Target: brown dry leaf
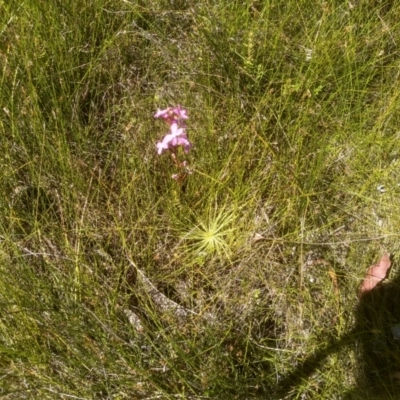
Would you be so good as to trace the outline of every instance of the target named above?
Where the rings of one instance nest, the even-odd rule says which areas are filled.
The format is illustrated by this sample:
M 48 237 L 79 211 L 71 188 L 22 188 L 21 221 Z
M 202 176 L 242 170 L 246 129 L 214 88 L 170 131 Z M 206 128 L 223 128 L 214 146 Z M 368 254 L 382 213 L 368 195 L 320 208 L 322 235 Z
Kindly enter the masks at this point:
M 378 264 L 373 265 L 369 267 L 367 271 L 364 279 L 360 286 L 359 293 L 359 298 L 367 292 L 371 291 L 379 283 L 385 278 L 389 269 L 391 265 L 390 256 L 388 253 L 382 254 L 382 256 Z
M 331 268 L 329 268 L 328 273 L 332 280 L 335 295 L 338 296 L 339 294 L 339 289 L 337 276 L 335 271 Z

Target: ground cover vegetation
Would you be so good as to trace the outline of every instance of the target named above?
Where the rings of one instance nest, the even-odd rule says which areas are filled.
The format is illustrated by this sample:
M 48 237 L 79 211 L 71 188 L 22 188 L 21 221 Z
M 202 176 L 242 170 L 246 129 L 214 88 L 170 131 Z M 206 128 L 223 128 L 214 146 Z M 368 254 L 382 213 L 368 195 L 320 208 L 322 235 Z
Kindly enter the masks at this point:
M 130 0 L 0 0 L 0 149 L 0 396 L 5 399 L 356 399 L 395 399 L 400 366 L 397 342 L 385 332 L 400 322 L 393 300 L 398 298 L 396 256 L 399 250 L 400 206 L 400 84 L 399 52 L 400 6 L 393 1 L 251 0 L 240 1 Z M 155 112 L 180 105 L 188 112 L 180 142 L 190 141 L 178 174 L 171 155 L 165 122 L 154 118 Z M 359 298 L 356 291 L 367 269 L 385 252 L 393 254 L 389 281 Z

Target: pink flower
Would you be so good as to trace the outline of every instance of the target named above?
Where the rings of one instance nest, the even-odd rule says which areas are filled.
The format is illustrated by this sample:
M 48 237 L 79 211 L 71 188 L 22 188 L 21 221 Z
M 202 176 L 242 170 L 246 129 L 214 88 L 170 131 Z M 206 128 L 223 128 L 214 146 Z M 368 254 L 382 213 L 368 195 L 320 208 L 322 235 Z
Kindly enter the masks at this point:
M 162 141 L 157 143 L 156 145 L 158 154 L 160 155 L 163 151 L 169 149 L 169 145 L 171 140 L 172 140 L 172 136 L 173 135 L 169 134 L 165 136 Z
M 181 122 L 184 120 L 188 119 L 187 110 L 182 108 L 179 104 L 176 108 L 169 107 L 163 110 L 158 109 L 156 113 L 154 115 L 155 118 L 160 118 L 164 119 L 164 121 L 170 125 L 171 125 L 175 123 Z
M 187 110 L 182 108 L 180 105 L 177 105 L 177 106 L 173 111 L 178 118 L 179 119 L 185 120 L 188 119 Z
M 187 136 L 185 120 L 188 119 L 187 110 L 181 107 L 181 105 L 177 105 L 175 108 L 169 107 L 163 110 L 159 109 L 157 111 L 154 115 L 155 118 L 162 118 L 166 123 L 170 125 L 170 132 L 164 136 L 163 140 L 156 144 L 158 154 L 162 154 L 163 150 L 171 150 L 178 146 L 182 146 L 185 153 L 189 152 L 191 145 Z
M 182 146 L 186 154 L 187 153 L 188 153 L 190 149 L 191 145 L 191 144 L 187 138 L 185 137 L 179 137 L 175 139 L 174 138 L 175 142 L 171 144 L 174 146 Z
M 171 107 L 167 107 L 169 108 L 162 110 L 158 109 L 156 113 L 154 115 L 155 118 L 166 118 L 170 115 L 171 111 L 173 111 Z
M 184 128 L 179 128 L 177 123 L 175 122 L 171 124 L 171 130 L 169 134 L 165 135 L 162 141 L 156 144 L 157 148 L 158 154 L 162 154 L 163 150 L 167 150 L 177 146 L 183 146 L 184 150 L 187 154 L 190 149 L 191 145 L 188 139 L 186 132 Z
M 186 136 L 185 128 L 179 128 L 177 123 L 175 122 L 171 124 L 171 129 L 170 127 L 171 133 L 174 137 L 177 137 L 182 135 L 184 135 Z
M 171 107 L 167 107 L 169 108 L 162 110 L 158 110 L 154 116 L 156 118 L 161 118 L 170 125 L 176 121 L 176 119 L 174 111 Z

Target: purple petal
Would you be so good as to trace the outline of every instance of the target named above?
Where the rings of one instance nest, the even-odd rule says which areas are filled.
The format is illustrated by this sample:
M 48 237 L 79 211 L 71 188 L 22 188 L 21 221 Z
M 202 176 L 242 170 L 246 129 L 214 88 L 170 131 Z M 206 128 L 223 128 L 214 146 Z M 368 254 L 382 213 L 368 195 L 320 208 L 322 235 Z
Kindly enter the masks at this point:
M 162 110 L 158 109 L 156 113 L 154 114 L 154 118 L 167 118 L 171 109 L 169 106 L 167 109 Z
M 172 133 L 170 133 L 166 135 L 165 136 L 163 141 L 167 143 L 171 142 L 172 141 L 177 137 L 178 137 L 178 136 Z
M 176 122 L 175 122 L 171 124 L 171 135 L 173 135 L 175 137 L 182 136 L 180 135 L 185 135 L 185 129 L 183 128 L 178 128 L 178 126 Z
M 164 149 L 164 147 L 162 143 L 160 142 L 159 141 L 156 145 L 157 149 L 157 153 L 160 155 Z
M 177 107 L 172 111 L 179 117 L 177 118 L 184 119 L 188 119 L 187 110 L 182 108 L 181 105 L 177 105 Z
M 191 145 L 191 144 L 188 139 L 182 137 L 178 137 L 177 139 L 176 137 L 176 145 L 180 145 L 183 146 L 185 153 L 188 153 L 190 149 Z
M 158 150 L 158 154 L 161 154 L 164 149 L 168 149 L 172 146 L 176 146 L 176 136 L 172 134 L 166 134 L 160 143 L 159 141 L 156 145 Z

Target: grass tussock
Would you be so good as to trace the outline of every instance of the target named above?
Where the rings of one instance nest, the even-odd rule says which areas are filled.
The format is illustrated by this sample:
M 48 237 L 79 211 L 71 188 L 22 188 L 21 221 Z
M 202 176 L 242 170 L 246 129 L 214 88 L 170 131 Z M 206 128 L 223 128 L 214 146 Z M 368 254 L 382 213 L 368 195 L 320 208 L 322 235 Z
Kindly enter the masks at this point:
M 386 332 L 400 322 L 398 310 L 391 299 L 399 297 L 396 258 L 399 248 L 400 79 L 398 53 L 400 7 L 389 1 L 219 1 L 52 1 L 0 2 L 0 152 L 0 303 L 0 392 L 3 399 L 348 399 L 398 399 L 400 367 L 397 341 Z M 164 125 L 152 117 L 157 108 L 180 104 L 189 110 L 188 130 L 193 147 L 188 157 L 191 173 L 182 185 L 170 178 L 175 168 L 169 155 L 158 156 L 154 145 L 166 133 Z M 395 255 L 390 282 L 359 301 L 355 295 L 366 268 L 385 250 Z

